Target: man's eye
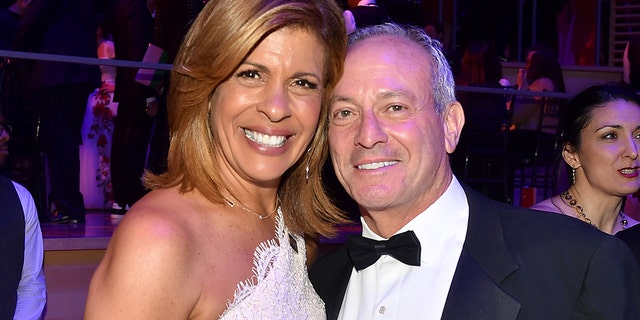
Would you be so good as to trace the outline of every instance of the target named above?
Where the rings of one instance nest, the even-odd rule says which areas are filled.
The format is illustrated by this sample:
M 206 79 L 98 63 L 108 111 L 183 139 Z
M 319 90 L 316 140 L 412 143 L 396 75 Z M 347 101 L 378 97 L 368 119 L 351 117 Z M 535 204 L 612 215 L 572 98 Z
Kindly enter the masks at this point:
M 349 124 L 351 122 L 355 119 L 355 115 L 352 111 L 348 110 L 344 109 L 346 110 L 339 110 L 335 112 L 332 114 L 332 118 L 330 119 L 333 124 L 338 125 L 340 126 Z
M 351 111 L 347 110 L 339 110 L 335 115 L 335 117 L 340 118 L 344 118 L 349 117 L 352 113 Z
M 389 110 L 394 111 L 401 111 L 405 109 L 403 106 L 399 105 L 393 105 L 389 107 Z

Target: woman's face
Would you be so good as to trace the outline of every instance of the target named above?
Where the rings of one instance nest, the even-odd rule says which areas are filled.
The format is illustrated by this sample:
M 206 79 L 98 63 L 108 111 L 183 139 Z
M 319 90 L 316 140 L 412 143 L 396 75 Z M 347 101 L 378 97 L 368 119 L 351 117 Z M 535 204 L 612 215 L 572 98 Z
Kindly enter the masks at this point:
M 584 182 L 577 179 L 576 183 L 588 183 L 593 188 L 599 189 L 608 194 L 623 196 L 636 192 L 640 187 L 638 150 L 640 146 L 640 107 L 634 103 L 626 101 L 619 100 L 607 103 L 604 107 L 595 108 L 592 112 L 592 119 L 581 132 L 581 145 L 576 154 L 578 164 L 584 171 Z
M 268 35 L 234 72 L 229 79 L 220 85 L 213 96 L 211 104 L 211 121 L 213 133 L 223 152 L 219 159 L 224 176 L 231 176 L 238 180 L 261 184 L 266 187 L 277 187 L 282 174 L 294 164 L 307 149 L 316 129 L 318 123 L 323 93 L 324 59 L 324 47 L 315 34 L 296 28 L 285 28 Z

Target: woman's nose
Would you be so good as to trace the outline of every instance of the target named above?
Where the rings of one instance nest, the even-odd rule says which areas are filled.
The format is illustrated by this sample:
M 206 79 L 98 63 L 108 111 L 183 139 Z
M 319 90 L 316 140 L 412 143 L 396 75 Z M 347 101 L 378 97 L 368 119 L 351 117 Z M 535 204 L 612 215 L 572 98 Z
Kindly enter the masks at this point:
M 270 121 L 274 122 L 278 122 L 290 116 L 291 116 L 291 109 L 289 105 L 289 100 L 285 90 L 281 88 L 275 88 L 270 91 L 268 97 L 258 106 L 258 111 L 264 114 L 268 117 Z
M 629 157 L 630 159 L 634 160 L 638 158 L 638 141 L 632 137 L 631 137 L 625 151 L 625 156 Z

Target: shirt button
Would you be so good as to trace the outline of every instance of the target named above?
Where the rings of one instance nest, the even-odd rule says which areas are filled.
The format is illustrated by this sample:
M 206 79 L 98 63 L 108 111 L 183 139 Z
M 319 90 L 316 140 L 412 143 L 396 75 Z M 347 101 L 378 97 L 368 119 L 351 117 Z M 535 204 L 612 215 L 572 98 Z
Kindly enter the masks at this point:
M 386 310 L 386 307 L 385 306 L 381 306 L 378 311 L 380 315 L 381 314 L 385 314 Z

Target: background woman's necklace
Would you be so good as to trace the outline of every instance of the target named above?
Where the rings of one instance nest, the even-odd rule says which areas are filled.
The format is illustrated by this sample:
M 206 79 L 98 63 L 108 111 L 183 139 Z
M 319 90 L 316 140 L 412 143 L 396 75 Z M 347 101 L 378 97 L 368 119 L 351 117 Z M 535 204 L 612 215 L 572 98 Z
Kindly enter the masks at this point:
M 223 199 L 224 198 L 226 203 L 229 207 L 233 208 L 237 206 L 244 211 L 251 213 L 255 215 L 261 220 L 267 219 L 273 215 L 277 210 L 279 206 L 279 197 L 277 198 L 275 208 L 268 214 L 266 216 L 251 210 L 243 205 L 240 201 L 236 200 L 238 202 L 237 203 L 229 199 L 227 196 L 223 195 Z
M 573 198 L 571 194 L 567 191 L 561 192 L 561 195 L 568 203 L 571 207 L 575 209 L 577 213 L 577 217 L 581 220 L 588 223 L 599 230 L 598 226 L 593 223 L 590 218 L 588 218 L 582 206 L 578 204 L 576 199 Z M 623 212 L 621 210 L 618 215 L 620 225 L 622 226 L 622 229 L 627 229 L 628 222 Z

